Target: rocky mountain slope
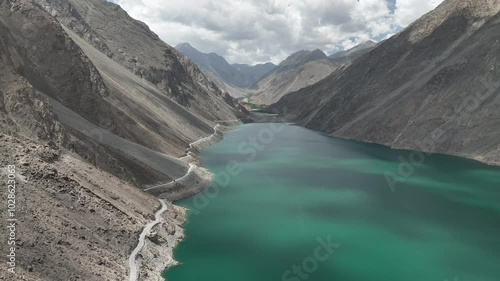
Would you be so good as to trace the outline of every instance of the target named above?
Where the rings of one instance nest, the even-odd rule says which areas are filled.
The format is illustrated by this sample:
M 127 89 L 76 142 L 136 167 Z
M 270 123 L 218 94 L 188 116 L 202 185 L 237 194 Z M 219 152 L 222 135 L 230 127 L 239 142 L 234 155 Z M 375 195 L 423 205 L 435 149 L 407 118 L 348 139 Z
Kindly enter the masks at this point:
M 340 52 L 329 58 L 320 50 L 312 51 L 300 51 L 290 56 L 284 61 L 273 71 L 258 83 L 257 90 L 253 91 L 252 103 L 260 104 L 272 104 L 287 94 L 301 89 L 311 85 L 323 79 L 329 75 L 334 71 L 349 64 L 350 62 L 373 49 L 376 44 L 372 41 L 368 41 L 348 50 Z
M 270 109 L 287 113 L 289 119 L 302 125 L 327 132 L 337 136 L 388 145 L 394 147 L 455 154 L 470 157 L 486 162 L 500 164 L 500 144 L 499 140 L 500 122 L 500 80 L 500 0 L 447 0 L 433 11 L 423 17 L 395 36 L 382 43 L 368 54 L 353 62 L 349 67 L 335 72 L 323 80 L 309 87 L 284 97 Z
M 297 52 L 293 54 L 288 57 L 277 66 L 273 71 L 273 73 L 279 73 L 287 71 L 298 67 L 310 62 L 326 59 L 327 58 L 326 54 L 322 51 L 318 49 L 312 51 L 306 50 L 302 50 Z
M 206 78 L 192 62 L 183 56 L 172 47 L 166 44 L 143 23 L 133 19 L 122 9 L 117 5 L 104 0 L 88 0 L 84 1 L 66 0 L 34 0 L 38 4 L 51 14 L 65 27 L 83 39 L 93 47 L 136 75 L 156 86 L 164 95 L 171 98 L 191 112 L 199 115 L 209 120 L 218 120 L 228 117 L 234 117 L 235 113 L 228 109 L 221 101 L 221 92 L 211 81 Z
M 66 281 L 87 280 L 91 281 L 114 280 L 128 280 L 127 260 L 131 250 L 135 247 L 139 235 L 144 225 L 153 219 L 153 215 L 160 206 L 158 200 L 129 183 L 99 169 L 85 161 L 60 149 L 29 140 L 0 134 L 0 177 L 7 178 L 9 172 L 8 165 L 15 165 L 17 234 L 16 241 L 16 265 L 15 274 L 6 271 L 7 258 L 4 254 L 0 259 L 4 265 L 0 270 L 0 280 L 33 281 Z M 148 246 L 142 254 L 148 265 L 142 267 L 142 280 L 155 280 L 160 273 L 154 266 L 168 266 L 168 259 L 156 260 L 149 258 L 160 255 L 166 257 L 171 256 L 174 247 L 183 237 L 184 209 L 170 205 L 168 211 L 162 215 L 164 223 L 154 228 L 154 243 L 148 240 Z M 2 227 L 0 233 L 1 237 L 9 237 L 7 227 Z M 0 247 L 7 254 L 6 243 Z M 6 211 L 1 218 L 6 221 Z
M 205 77 L 193 63 L 162 41 L 144 24 L 131 18 L 118 6 L 103 0 L 71 1 L 63 0 L 35 0 L 43 9 L 54 16 L 69 37 L 82 51 L 99 72 L 101 78 L 109 93 L 105 99 L 107 110 L 118 116 L 116 135 L 154 150 L 176 156 L 182 156 L 188 143 L 212 133 L 213 121 L 236 120 L 243 116 L 215 85 Z M 110 126 L 100 126 L 109 131 Z
M 311 85 L 323 79 L 344 64 L 343 62 L 338 63 L 327 58 L 325 59 L 310 62 L 288 70 L 280 72 L 275 72 L 271 74 L 258 83 L 258 88 L 253 92 L 252 103 L 259 104 L 271 104 L 277 101 L 282 97 L 289 93 L 293 92 Z
M 82 133 L 60 123 L 54 109 L 47 101 L 44 95 L 50 95 L 53 99 L 66 104 L 67 108 L 79 112 L 81 118 L 99 128 L 106 128 L 110 134 L 126 135 L 125 128 L 117 125 L 121 119 L 126 120 L 129 118 L 112 113 L 106 100 L 110 93 L 96 68 L 53 18 L 37 6 L 28 1 L 11 1 L 0 3 L 0 33 L 0 54 L 1 102 L 3 106 L 0 116 L 3 121 L 1 127 L 3 133 L 16 136 L 23 136 L 40 141 L 53 143 L 76 152 L 97 166 L 124 179 L 144 185 L 148 180 L 157 181 L 168 180 L 170 176 L 149 169 L 144 164 L 133 161 L 115 149 L 107 149 L 102 145 L 88 138 Z
M 0 0 L 0 175 L 7 179 L 9 165 L 15 165 L 18 188 L 19 225 L 25 230 L 19 231 L 18 244 L 17 274 L 13 279 L 4 266 L 0 271 L 0 280 L 126 280 L 128 272 L 127 256 L 135 246 L 138 235 L 160 205 L 157 198 L 141 190 L 157 184 L 165 184 L 182 177 L 186 180 L 157 195 L 167 198 L 178 198 L 207 186 L 210 174 L 188 162 L 195 161 L 191 152 L 189 160 L 181 159 L 192 142 L 213 135 L 215 123 L 238 122 L 245 116 L 233 99 L 218 89 L 191 61 L 163 42 L 144 24 L 131 18 L 118 6 L 103 0 Z M 182 209 L 170 206 L 164 217 L 164 222 L 154 228 L 156 235 L 148 240 L 140 256 L 145 260 L 140 280 L 156 280 L 159 268 L 164 268 L 168 260 L 154 260 L 154 256 L 169 257 L 182 232 L 179 226 L 184 220 Z M 6 263 L 7 256 L 3 255 L 2 262 Z M 5 227 L 0 235 L 7 234 Z
M 2 60 L 6 66 L 5 70 L 23 78 L 41 99 L 47 99 L 57 117 L 69 133 L 68 142 L 60 142 L 63 146 L 82 155 L 107 171 L 143 186 L 160 183 L 184 175 L 190 166 L 176 157 L 184 155 L 189 143 L 213 133 L 214 122 L 236 121 L 243 116 L 232 99 L 225 95 L 202 74 L 195 65 L 156 37 L 146 26 L 132 19 L 116 5 L 100 0 L 76 1 L 25 1 L 1 2 Z M 127 45 L 125 38 L 128 30 L 142 41 L 131 40 L 133 44 Z M 130 49 L 127 54 L 115 55 L 114 50 L 121 45 Z M 130 55 L 140 62 L 143 58 L 148 64 L 136 63 L 137 69 L 131 69 Z M 112 32 L 106 30 L 104 22 L 115 22 Z M 80 37 L 73 30 L 79 32 L 80 28 L 86 32 Z M 92 26 L 82 19 L 93 18 Z M 8 117 L 16 122 L 27 122 Z M 74 29 L 66 27 L 65 22 Z M 92 30 L 93 25 L 99 32 Z

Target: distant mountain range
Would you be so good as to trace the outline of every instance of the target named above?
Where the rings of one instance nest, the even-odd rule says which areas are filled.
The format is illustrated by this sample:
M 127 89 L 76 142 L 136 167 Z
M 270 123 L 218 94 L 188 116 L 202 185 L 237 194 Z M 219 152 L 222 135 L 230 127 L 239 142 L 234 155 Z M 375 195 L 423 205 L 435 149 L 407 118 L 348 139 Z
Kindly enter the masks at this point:
M 217 83 L 224 87 L 229 86 L 241 88 L 250 88 L 261 79 L 270 71 L 274 69 L 276 65 L 269 63 L 252 66 L 244 64 L 229 64 L 226 59 L 219 55 L 214 53 L 203 53 L 194 48 L 188 43 L 182 43 L 175 47 L 179 52 L 188 57 L 200 67 L 205 74 L 212 78 Z
M 282 61 L 274 71 L 275 73 L 279 73 L 294 69 L 309 62 L 316 61 L 328 58 L 326 54 L 322 51 L 318 49 L 312 51 L 306 50 L 302 50 L 295 53 L 286 58 L 283 62 Z
M 377 44 L 371 40 L 348 50 L 337 53 L 329 57 L 322 50 L 301 50 L 289 56 L 277 66 L 271 63 L 261 64 L 253 66 L 242 64 L 230 64 L 220 55 L 213 53 L 202 53 L 187 43 L 177 45 L 176 49 L 194 61 L 206 75 L 210 77 L 220 88 L 225 90 L 234 97 L 247 97 L 252 103 L 263 104 L 270 104 L 277 101 L 286 94 L 303 88 L 319 81 L 329 75 L 335 70 L 372 49 Z
M 355 59 L 368 52 L 376 46 L 376 42 L 368 41 L 349 50 L 340 52 L 328 58 L 321 50 L 309 51 L 305 50 L 294 53 L 286 59 L 274 70 L 257 84 L 256 90 L 253 93 L 252 102 L 259 104 L 270 104 L 276 102 L 281 98 L 289 93 L 296 91 L 311 85 L 325 78 L 331 74 L 336 70 L 349 64 Z

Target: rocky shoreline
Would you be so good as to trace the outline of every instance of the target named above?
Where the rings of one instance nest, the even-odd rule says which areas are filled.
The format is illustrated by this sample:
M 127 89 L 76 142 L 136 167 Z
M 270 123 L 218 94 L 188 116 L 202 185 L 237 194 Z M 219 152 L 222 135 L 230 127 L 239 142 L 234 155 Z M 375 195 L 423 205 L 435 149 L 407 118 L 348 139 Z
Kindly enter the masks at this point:
M 143 249 L 139 253 L 136 261 L 140 274 L 140 280 L 151 281 L 162 280 L 161 273 L 166 269 L 179 264 L 173 257 L 173 253 L 177 244 L 184 239 L 184 230 L 181 226 L 186 222 L 187 216 L 187 209 L 173 204 L 172 201 L 183 199 L 199 193 L 210 185 L 213 175 L 207 170 L 197 165 L 200 163 L 198 153 L 204 148 L 217 143 L 223 139 L 223 132 L 229 129 L 218 124 L 214 128 L 214 134 L 203 138 L 190 144 L 186 156 L 179 158 L 189 164 L 190 168 L 187 174 L 180 179 L 159 186 L 157 191 L 152 187 L 146 188 L 145 191 L 160 198 L 168 198 L 168 211 L 162 217 L 162 222 L 153 227 L 145 242 Z M 162 241 L 166 243 L 158 243 Z
M 189 165 L 189 169 L 185 175 L 179 178 L 164 184 L 146 187 L 144 190 L 149 193 L 154 195 L 159 198 L 166 199 L 170 201 L 175 201 L 192 196 L 200 192 L 209 186 L 213 176 L 208 170 L 198 166 L 200 162 L 198 155 L 199 151 L 204 148 L 223 140 L 223 131 L 228 129 L 225 127 L 218 124 L 213 128 L 215 132 L 211 135 L 200 139 L 192 143 L 190 143 L 185 156 L 178 158 Z
M 161 222 L 153 227 L 144 241 L 144 246 L 137 256 L 136 262 L 140 277 L 136 280 L 147 281 L 152 281 L 163 280 L 161 276 L 162 272 L 167 268 L 177 265 L 179 263 L 173 259 L 173 252 L 178 243 L 184 239 L 184 230 L 182 227 L 186 220 L 186 209 L 167 202 L 167 211 L 161 217 Z

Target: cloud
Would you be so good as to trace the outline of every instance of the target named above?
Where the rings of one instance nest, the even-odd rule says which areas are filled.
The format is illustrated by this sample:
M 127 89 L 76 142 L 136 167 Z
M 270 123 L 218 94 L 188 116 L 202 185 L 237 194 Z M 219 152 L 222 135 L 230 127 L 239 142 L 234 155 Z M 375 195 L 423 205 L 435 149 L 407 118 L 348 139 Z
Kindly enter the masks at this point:
M 320 48 L 326 52 L 339 51 L 370 39 L 383 38 L 398 31 L 423 14 L 437 6 L 442 0 L 234 0 L 114 0 L 133 17 L 145 22 L 168 44 L 175 45 L 179 43 L 188 42 L 201 51 L 218 53 L 233 63 L 256 63 L 270 61 L 278 63 L 292 53 L 299 50 Z
M 395 19 L 395 23 L 399 26 L 403 27 L 408 25 L 419 18 L 421 16 L 437 7 L 443 0 L 424 0 L 426 1 L 418 0 L 396 0 Z

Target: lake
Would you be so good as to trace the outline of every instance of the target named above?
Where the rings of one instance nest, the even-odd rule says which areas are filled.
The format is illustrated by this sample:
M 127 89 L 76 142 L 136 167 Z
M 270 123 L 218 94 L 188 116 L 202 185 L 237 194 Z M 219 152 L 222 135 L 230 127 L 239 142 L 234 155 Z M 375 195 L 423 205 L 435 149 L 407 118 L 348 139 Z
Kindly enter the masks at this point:
M 383 146 L 339 139 L 297 126 L 280 124 L 250 124 L 236 127 L 226 134 L 223 141 L 201 151 L 202 165 L 217 175 L 211 187 L 202 193 L 176 203 L 190 209 L 185 229 L 186 239 L 175 249 L 175 258 L 182 264 L 163 272 L 168 281 L 335 281 L 500 281 L 500 169 L 460 157 L 395 150 Z

